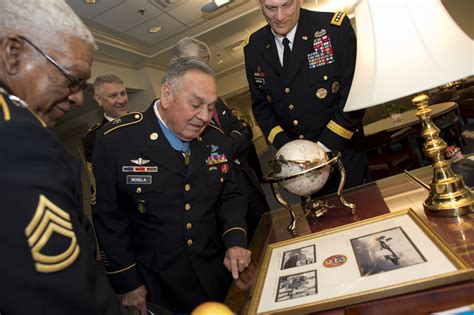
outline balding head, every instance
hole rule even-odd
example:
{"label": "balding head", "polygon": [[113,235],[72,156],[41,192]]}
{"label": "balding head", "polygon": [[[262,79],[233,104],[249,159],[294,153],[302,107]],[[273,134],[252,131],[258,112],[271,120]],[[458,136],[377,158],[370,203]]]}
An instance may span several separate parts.
{"label": "balding head", "polygon": [[185,37],[176,44],[173,49],[173,54],[171,60],[173,62],[180,58],[186,57],[191,58],[196,58],[201,60],[208,64],[210,60],[211,56],[210,51],[207,45],[203,42],[193,38],[189,37]]}

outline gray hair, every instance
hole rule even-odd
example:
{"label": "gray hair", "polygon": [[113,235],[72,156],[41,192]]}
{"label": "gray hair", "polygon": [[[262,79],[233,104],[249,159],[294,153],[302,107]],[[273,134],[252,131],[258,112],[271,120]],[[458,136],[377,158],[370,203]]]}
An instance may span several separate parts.
{"label": "gray hair", "polygon": [[75,36],[96,48],[93,36],[89,30],[64,0],[17,0],[13,1],[7,0],[0,0],[1,15],[0,22],[0,38],[5,36],[8,30],[17,31],[21,34],[30,34],[38,39],[38,41],[44,41],[46,37],[45,34],[53,33],[54,37],[61,36]]}
{"label": "gray hair", "polygon": [[97,76],[93,84],[94,92],[97,93],[101,86],[106,83],[111,83],[124,84],[124,81],[117,76],[112,74],[109,74],[105,75]]}
{"label": "gray hair", "polygon": [[186,58],[179,58],[169,66],[164,77],[161,82],[161,86],[167,83],[171,85],[173,92],[177,91],[181,85],[181,80],[185,73],[191,70],[196,70],[209,75],[215,79],[215,75],[213,70],[204,62],[198,59],[185,57]]}
{"label": "gray hair", "polygon": [[180,58],[187,57],[192,57],[201,59],[207,57],[210,59],[211,55],[208,46],[203,42],[193,38],[189,37],[185,37],[176,44],[173,49],[173,54],[171,60],[173,62]]}

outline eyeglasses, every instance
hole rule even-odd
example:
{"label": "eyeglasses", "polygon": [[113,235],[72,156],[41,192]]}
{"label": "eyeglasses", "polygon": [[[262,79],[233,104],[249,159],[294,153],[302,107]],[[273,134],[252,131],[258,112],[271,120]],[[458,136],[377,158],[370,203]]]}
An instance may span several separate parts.
{"label": "eyeglasses", "polygon": [[68,87],[71,92],[74,93],[84,89],[87,85],[87,80],[76,78],[67,70],[62,66],[55,61],[52,57],[45,53],[38,47],[29,40],[26,38],[22,36],[19,37],[32,47],[44,57],[49,62],[56,67],[69,82]]}

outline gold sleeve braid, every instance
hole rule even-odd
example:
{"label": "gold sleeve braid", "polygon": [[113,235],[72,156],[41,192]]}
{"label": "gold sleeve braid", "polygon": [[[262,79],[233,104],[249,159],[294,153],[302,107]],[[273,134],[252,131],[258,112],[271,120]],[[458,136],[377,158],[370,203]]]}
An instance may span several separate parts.
{"label": "gold sleeve braid", "polygon": [[353,132],[343,127],[332,120],[327,124],[327,128],[336,134],[346,139],[351,139],[353,135]]}
{"label": "gold sleeve braid", "polygon": [[276,126],[271,130],[267,139],[268,139],[269,143],[273,143],[274,139],[278,133],[283,132],[283,128],[282,130],[281,126]]}

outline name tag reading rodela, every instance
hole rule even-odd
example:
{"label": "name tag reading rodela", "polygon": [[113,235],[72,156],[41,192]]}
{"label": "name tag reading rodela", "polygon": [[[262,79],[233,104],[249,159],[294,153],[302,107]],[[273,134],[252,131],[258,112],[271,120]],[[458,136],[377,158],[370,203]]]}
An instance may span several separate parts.
{"label": "name tag reading rodela", "polygon": [[127,175],[126,179],[126,183],[129,184],[142,184],[140,185],[147,184],[152,184],[152,176],[150,175]]}

